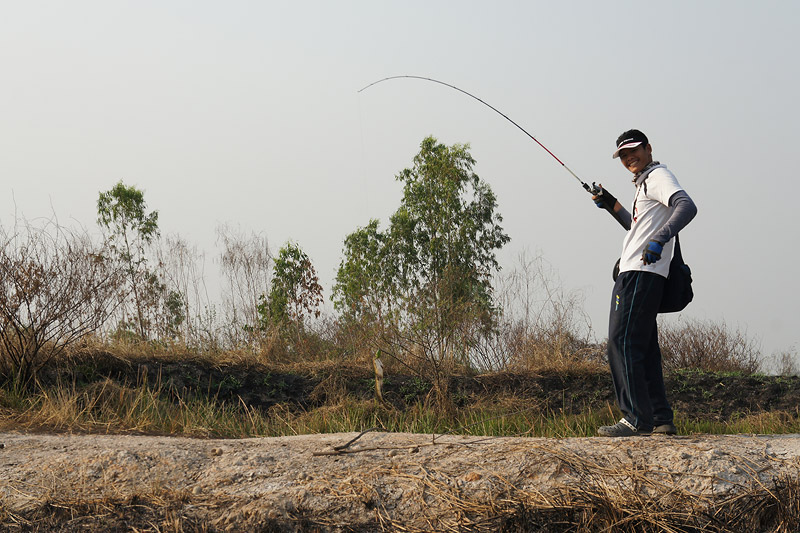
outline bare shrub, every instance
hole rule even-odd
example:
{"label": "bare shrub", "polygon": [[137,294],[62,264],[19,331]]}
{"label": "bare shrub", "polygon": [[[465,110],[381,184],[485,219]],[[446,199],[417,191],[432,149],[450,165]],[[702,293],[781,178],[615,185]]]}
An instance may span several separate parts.
{"label": "bare shrub", "polygon": [[800,359],[796,347],[793,346],[788,349],[779,351],[771,355],[768,361],[770,367],[770,371],[774,374],[787,377],[800,375]]}
{"label": "bare shrub", "polygon": [[18,222],[12,234],[0,226],[0,368],[0,376],[25,384],[48,361],[85,336],[99,330],[113,313],[119,302],[117,295],[123,281],[123,272],[106,254],[106,249],[94,243],[87,234],[68,230],[49,220],[37,228],[25,222]]}
{"label": "bare shrub", "polygon": [[577,290],[567,291],[555,272],[540,254],[532,258],[524,251],[518,258],[518,265],[508,273],[498,278],[496,283],[498,299],[502,312],[497,334],[486,338],[476,351],[476,360],[480,368],[487,370],[500,370],[504,369],[527,370],[548,367],[560,367],[601,363],[605,360],[602,347],[591,341],[591,322],[583,307],[583,295]]}
{"label": "bare shrub", "polygon": [[[363,361],[368,365],[376,351],[382,346],[380,340],[384,332],[383,322],[379,319],[375,320],[365,317],[361,317],[357,319],[349,319],[345,317],[338,317],[334,319],[326,319],[329,326],[329,335],[341,358],[356,361]],[[392,363],[386,362],[392,365],[395,360],[391,358]]]}
{"label": "bare shrub", "polygon": [[160,335],[177,335],[184,343],[196,349],[207,348],[216,346],[215,333],[206,320],[209,310],[213,309],[205,279],[205,253],[199,251],[197,247],[190,245],[179,235],[168,235],[156,251],[159,273],[170,292],[174,296],[184,320],[176,325],[169,315],[162,315],[157,322]]}
{"label": "bare shrub", "polygon": [[760,370],[762,359],[759,343],[750,338],[740,329],[730,329],[724,322],[679,318],[674,321],[662,318],[659,328],[659,342],[661,349],[664,369],[668,371],[679,369],[698,369],[708,371],[743,372],[749,375]]}
{"label": "bare shrub", "polygon": [[222,225],[217,228],[218,241],[222,247],[220,262],[224,283],[222,298],[222,303],[226,327],[223,332],[226,342],[234,346],[251,341],[251,335],[259,333],[259,328],[255,327],[259,322],[258,308],[262,300],[270,291],[273,260],[266,237],[258,233],[243,234],[226,225]]}
{"label": "bare shrub", "polygon": [[382,350],[418,376],[431,382],[437,407],[448,410],[453,408],[449,387],[451,377],[458,372],[471,369],[473,365],[474,353],[484,336],[491,333],[484,319],[485,315],[484,310],[468,301],[450,301],[446,306],[424,305],[402,316],[402,321],[394,319],[387,321],[381,336]]}

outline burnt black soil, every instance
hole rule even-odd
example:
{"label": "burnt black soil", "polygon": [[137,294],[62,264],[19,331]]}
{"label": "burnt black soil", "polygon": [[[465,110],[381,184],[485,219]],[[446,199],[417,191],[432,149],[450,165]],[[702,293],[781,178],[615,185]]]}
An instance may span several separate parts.
{"label": "burnt black soil", "polygon": [[[217,365],[204,360],[122,360],[107,354],[95,354],[72,360],[69,365],[52,368],[41,376],[45,386],[57,382],[86,386],[108,380],[133,387],[144,381],[175,397],[204,396],[266,410],[279,403],[297,410],[310,410],[330,402],[340,401],[343,394],[356,399],[367,400],[375,397],[373,369],[341,364],[309,365],[310,370],[280,371],[257,365]],[[669,398],[676,411],[693,420],[723,421],[747,415],[773,411],[797,413],[800,408],[800,377],[753,375],[682,370],[666,375],[665,380]],[[576,414],[586,410],[603,409],[615,402],[610,374],[606,370],[568,372],[495,373],[453,377],[450,386],[450,394],[457,408],[479,403],[485,406],[511,397],[541,408],[545,412],[568,412]],[[403,409],[425,400],[431,390],[431,383],[412,375],[394,374],[389,372],[384,383],[384,398],[396,408]]]}

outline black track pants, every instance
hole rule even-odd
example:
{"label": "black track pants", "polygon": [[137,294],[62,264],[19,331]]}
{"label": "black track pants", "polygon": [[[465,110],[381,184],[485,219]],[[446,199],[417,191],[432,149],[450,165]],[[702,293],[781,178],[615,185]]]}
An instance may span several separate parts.
{"label": "black track pants", "polygon": [[619,273],[612,296],[609,323],[608,357],[619,408],[627,420],[640,429],[650,431],[654,426],[673,422],[673,412],[666,398],[662,369],[661,353],[659,348],[656,318],[664,287],[665,278],[657,274],[637,271]]}

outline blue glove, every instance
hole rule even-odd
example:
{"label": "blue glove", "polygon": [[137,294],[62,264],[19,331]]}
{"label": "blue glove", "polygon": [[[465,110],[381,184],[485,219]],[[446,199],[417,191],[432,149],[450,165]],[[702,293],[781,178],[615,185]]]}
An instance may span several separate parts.
{"label": "blue glove", "polygon": [[653,240],[651,240],[645,248],[642,255],[642,261],[645,265],[652,264],[656,263],[661,257],[661,253],[663,250],[663,243]]}

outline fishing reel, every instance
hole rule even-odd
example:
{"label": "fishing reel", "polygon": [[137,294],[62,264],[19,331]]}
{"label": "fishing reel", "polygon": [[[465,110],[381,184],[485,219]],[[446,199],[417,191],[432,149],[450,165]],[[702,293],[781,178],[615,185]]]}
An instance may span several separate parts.
{"label": "fishing reel", "polygon": [[582,182],[583,188],[588,192],[594,196],[602,196],[603,189],[596,184],[596,182],[592,182],[591,186],[584,182]]}

